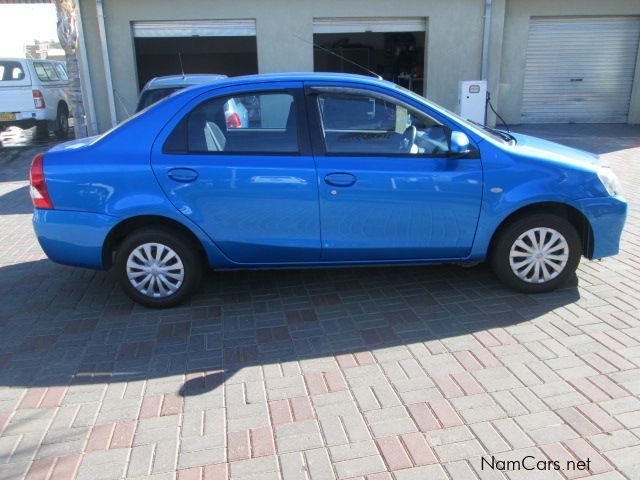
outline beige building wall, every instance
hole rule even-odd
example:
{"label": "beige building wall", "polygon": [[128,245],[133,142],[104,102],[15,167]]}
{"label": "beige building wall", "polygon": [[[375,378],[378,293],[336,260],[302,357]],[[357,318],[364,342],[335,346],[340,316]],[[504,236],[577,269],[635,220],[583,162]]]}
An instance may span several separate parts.
{"label": "beige building wall", "polygon": [[[135,108],[138,92],[132,22],[142,20],[240,19],[256,18],[258,67],[260,73],[313,70],[313,47],[295,37],[312,40],[313,17],[422,17],[427,19],[426,66],[426,97],[452,110],[457,108],[458,81],[480,79],[485,0],[323,0],[188,0],[178,3],[173,0],[103,0],[105,28],[114,92],[117,120],[121,121]],[[508,123],[519,124],[529,20],[533,16],[594,15],[640,15],[640,0],[493,0],[493,12],[488,65],[488,80],[494,106]],[[96,0],[80,0],[90,74],[96,107],[96,119],[100,132],[110,128],[111,124],[97,17]],[[633,123],[640,123],[640,69],[637,65],[629,120]]]}
{"label": "beige building wall", "polygon": [[[268,0],[187,0],[178,4],[173,0],[103,0],[105,24],[118,121],[126,118],[125,108],[130,111],[134,110],[138,93],[134,46],[131,23],[140,20],[238,19],[255,18],[257,30],[258,67],[260,73],[313,70],[313,46],[294,37],[299,36],[311,42],[313,38],[312,25],[313,17],[423,17],[427,19],[426,88],[428,97],[451,109],[456,108],[458,81],[462,79],[477,79],[480,75],[484,5],[483,1],[455,0],[407,0],[385,1],[357,0]],[[108,106],[96,16],[96,0],[80,0],[81,10],[96,105],[98,125],[102,131],[110,127]]]}

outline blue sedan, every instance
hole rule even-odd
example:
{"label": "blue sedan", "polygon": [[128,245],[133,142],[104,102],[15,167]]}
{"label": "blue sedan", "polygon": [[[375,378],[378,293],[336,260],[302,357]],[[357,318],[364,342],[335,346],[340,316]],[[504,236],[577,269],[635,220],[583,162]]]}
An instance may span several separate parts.
{"label": "blue sedan", "polygon": [[[237,77],[183,90],[143,111],[102,136],[65,143],[35,157],[31,170],[31,193],[35,209],[33,223],[40,245],[54,262],[97,269],[114,268],[124,291],[135,301],[151,307],[170,307],[186,299],[195,289],[206,265],[215,269],[237,269],[417,264],[490,261],[498,277],[509,287],[524,292],[544,292],[557,288],[573,275],[582,256],[592,259],[617,254],[627,208],[616,176],[592,154],[523,135],[491,129],[467,121],[413,93],[389,82],[355,75],[307,73]],[[246,105],[249,122],[238,122],[228,105]]]}

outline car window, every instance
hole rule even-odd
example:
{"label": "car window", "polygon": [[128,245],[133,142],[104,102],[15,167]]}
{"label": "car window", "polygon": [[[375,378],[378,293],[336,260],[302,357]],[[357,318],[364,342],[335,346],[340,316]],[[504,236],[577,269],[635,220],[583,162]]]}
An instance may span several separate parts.
{"label": "car window", "polygon": [[0,81],[14,81],[23,80],[25,77],[25,72],[22,66],[19,62],[13,61],[0,61]]}
{"label": "car window", "polygon": [[34,63],[34,68],[38,77],[42,81],[52,81],[59,80],[59,77],[55,70],[51,64],[43,63]]}
{"label": "car window", "polygon": [[449,128],[423,113],[385,98],[358,93],[343,92],[337,93],[327,92],[317,96],[318,106],[320,111],[326,152],[336,154],[359,154],[364,155],[387,154],[445,156],[449,151],[449,141],[451,133]]}
{"label": "car window", "polygon": [[61,64],[56,64],[56,69],[60,78],[61,79],[66,81],[67,79],[68,81],[68,76],[66,71],[63,65]]}
{"label": "car window", "polygon": [[183,87],[167,87],[165,88],[160,88],[154,89],[144,90],[139,100],[137,111],[142,110],[150,106],[167,97],[173,93],[179,90],[183,89]]}
{"label": "car window", "polygon": [[270,92],[230,97],[220,97],[201,104],[189,114],[187,122],[187,143],[189,152],[260,153],[298,153],[298,138],[294,97],[288,92]]}

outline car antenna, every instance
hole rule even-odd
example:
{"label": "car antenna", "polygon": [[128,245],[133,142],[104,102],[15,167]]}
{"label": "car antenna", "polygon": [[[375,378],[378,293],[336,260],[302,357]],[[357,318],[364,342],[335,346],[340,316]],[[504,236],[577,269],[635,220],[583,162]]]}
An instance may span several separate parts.
{"label": "car antenna", "polygon": [[310,41],[302,37],[295,34],[291,34],[295,37],[302,41],[330,54],[335,56],[345,61],[358,67],[380,80],[383,80],[383,77],[375,72],[359,64],[358,63],[343,56],[314,42],[310,42]]}
{"label": "car antenna", "polygon": [[183,66],[182,58],[182,54],[180,50],[178,53],[178,55],[179,61],[182,78],[184,81],[185,77],[185,74]]}

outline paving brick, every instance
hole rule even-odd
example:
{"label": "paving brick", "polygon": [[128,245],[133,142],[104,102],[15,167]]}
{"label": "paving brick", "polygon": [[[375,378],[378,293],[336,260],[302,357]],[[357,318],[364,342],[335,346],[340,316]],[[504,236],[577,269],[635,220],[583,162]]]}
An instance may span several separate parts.
{"label": "paving brick", "polygon": [[378,438],[376,442],[387,467],[391,470],[399,470],[413,466],[412,462],[399,437],[393,436],[395,437],[388,437]]}

